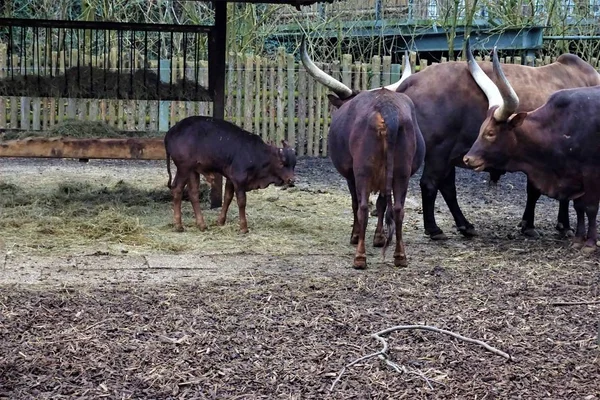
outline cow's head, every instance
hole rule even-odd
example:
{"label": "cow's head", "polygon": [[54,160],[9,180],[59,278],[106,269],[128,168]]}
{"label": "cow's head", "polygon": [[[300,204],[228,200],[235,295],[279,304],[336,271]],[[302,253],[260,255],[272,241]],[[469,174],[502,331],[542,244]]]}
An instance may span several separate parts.
{"label": "cow's head", "polygon": [[[334,107],[338,108],[348,101],[355,97],[360,92],[354,91],[343,83],[331,76],[314,64],[307,51],[306,44],[306,37],[303,36],[300,49],[301,55],[301,60],[307,72],[316,80],[331,90],[335,94],[328,94],[328,98],[330,102]],[[400,84],[410,76],[412,72],[408,54],[405,54],[405,67],[399,81],[384,87],[392,91],[396,91]]]}
{"label": "cow's head", "polygon": [[501,67],[495,47],[493,51],[493,69],[498,81],[498,86],[486,75],[476,62],[467,40],[467,47],[468,67],[474,79],[488,98],[489,108],[485,119],[480,128],[478,138],[463,159],[464,163],[477,171],[482,171],[487,168],[497,168],[504,169],[510,157],[516,150],[516,128],[520,126],[528,113],[514,114],[519,105],[518,97],[508,81]]}
{"label": "cow's head", "polygon": [[294,149],[288,145],[287,140],[282,140],[282,147],[277,147],[273,144],[270,145],[273,152],[273,160],[272,165],[273,173],[278,179],[273,183],[277,186],[281,186],[290,187],[294,186],[295,178],[296,154]]}

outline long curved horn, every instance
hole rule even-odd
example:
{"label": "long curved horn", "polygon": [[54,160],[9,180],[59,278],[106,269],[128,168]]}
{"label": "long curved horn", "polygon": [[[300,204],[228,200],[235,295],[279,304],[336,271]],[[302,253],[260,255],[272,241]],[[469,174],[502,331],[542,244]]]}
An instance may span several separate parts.
{"label": "long curved horn", "polygon": [[494,82],[488,77],[477,63],[472,53],[469,39],[468,38],[466,44],[467,62],[469,70],[475,81],[485,94],[488,100],[488,109],[497,106],[502,109],[504,102],[501,92]]}
{"label": "long curved horn", "polygon": [[385,86],[385,88],[392,91],[396,91],[397,89],[401,84],[403,82],[411,75],[412,75],[412,66],[410,62],[410,58],[408,54],[408,51],[405,51],[404,59],[405,63],[405,66],[400,79],[398,82]]}
{"label": "long curved horn", "polygon": [[499,83],[498,87],[503,99],[503,105],[498,108],[494,113],[494,118],[498,121],[505,121],[514,113],[515,113],[519,105],[519,98],[505,76],[498,58],[496,46],[494,47],[493,54],[493,68]]}
{"label": "long curved horn", "polygon": [[352,90],[347,86],[334,78],[315,65],[309,56],[306,47],[306,37],[303,36],[301,44],[301,60],[308,73],[316,79],[319,82],[330,89],[332,91],[341,99],[345,99],[349,97],[353,94]]}

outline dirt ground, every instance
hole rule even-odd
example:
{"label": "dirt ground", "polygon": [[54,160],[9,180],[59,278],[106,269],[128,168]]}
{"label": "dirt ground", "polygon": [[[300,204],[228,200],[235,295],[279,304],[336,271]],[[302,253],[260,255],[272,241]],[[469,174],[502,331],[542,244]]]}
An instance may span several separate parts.
{"label": "dirt ground", "polygon": [[[234,238],[250,245],[236,253],[223,248],[179,252],[111,246],[92,240],[84,247],[40,251],[20,245],[17,237],[0,238],[0,399],[91,398],[216,399],[444,399],[600,399],[600,271],[598,254],[585,255],[573,249],[553,230],[559,204],[542,197],[536,213],[540,239],[530,239],[520,235],[517,226],[525,203],[525,180],[522,174],[506,174],[496,187],[488,187],[486,174],[457,171],[459,201],[467,217],[476,225],[480,236],[467,240],[454,232],[450,215],[440,196],[437,206],[438,223],[451,238],[444,242],[432,242],[423,235],[417,174],[412,180],[407,203],[405,237],[410,266],[400,270],[369,246],[369,269],[360,272],[351,268],[353,249],[348,243],[351,220],[349,197],[340,213],[348,221],[344,228],[327,222],[328,216],[288,207],[288,212],[322,220],[322,229],[343,230],[344,241],[298,244],[290,250],[273,251],[273,247],[251,246],[262,228],[249,212],[251,234]],[[36,184],[84,177],[93,183],[121,179],[138,184],[165,185],[165,171],[163,162],[143,162],[4,159],[0,161],[0,181]],[[299,192],[286,194],[286,201],[304,192],[317,202],[328,201],[328,194],[346,193],[345,183],[326,159],[300,159],[297,170]],[[398,372],[375,356],[347,368],[332,390],[331,386],[346,364],[381,349],[381,344],[369,335],[395,325],[427,324],[482,341],[512,355],[510,361],[477,346],[437,333],[412,330],[388,334],[389,359],[403,368]],[[186,233],[202,239],[203,232]]]}

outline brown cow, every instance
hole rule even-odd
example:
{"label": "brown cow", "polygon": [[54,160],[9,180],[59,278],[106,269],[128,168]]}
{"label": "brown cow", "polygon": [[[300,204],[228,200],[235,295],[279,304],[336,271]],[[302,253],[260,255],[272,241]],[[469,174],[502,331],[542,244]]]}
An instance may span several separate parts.
{"label": "brown cow", "polygon": [[[471,73],[489,99],[489,110],[480,130],[478,138],[464,158],[465,164],[479,172],[489,167],[501,168],[510,171],[523,171],[542,193],[557,199],[573,199],[577,217],[577,225],[574,242],[577,247],[583,247],[585,251],[595,251],[597,238],[596,219],[600,198],[600,86],[595,87],[560,90],[553,94],[544,105],[531,112],[518,112],[519,99],[503,72],[495,50],[493,58],[496,85],[483,74],[475,62],[470,63]],[[589,226],[586,235],[585,228],[585,215],[587,215]]]}
{"label": "brown cow", "polygon": [[[465,167],[462,158],[476,139],[480,127],[486,116],[487,102],[485,95],[478,88],[471,76],[465,62],[456,62],[435,64],[416,74],[403,78],[397,85],[396,91],[409,95],[416,108],[418,121],[426,143],[427,152],[420,182],[422,198],[424,227],[426,234],[435,240],[448,239],[435,221],[435,201],[439,190],[452,214],[458,231],[468,237],[476,234],[474,227],[463,214],[458,204],[455,180],[455,167]],[[521,111],[530,111],[542,105],[554,91],[567,88],[600,85],[600,77],[593,67],[574,55],[566,54],[559,57],[554,63],[539,68],[510,64],[505,66],[507,76],[513,82],[515,89],[521,100],[519,107]],[[303,63],[308,72],[320,82],[330,88],[338,97],[329,96],[335,106],[351,99],[357,93],[316,67],[308,55],[304,44],[301,48]],[[530,236],[537,236],[534,225],[535,205],[541,194],[528,180],[526,205],[520,226],[523,233]],[[567,235],[571,233],[568,212],[568,201],[561,201],[556,228]],[[483,71],[493,79],[491,62],[480,62]],[[491,170],[492,175],[497,181],[498,171]]]}
{"label": "brown cow", "polygon": [[[248,232],[245,209],[246,203],[246,192],[254,189],[265,188],[271,184],[278,186],[293,185],[296,156],[294,151],[284,140],[282,149],[264,143],[260,137],[244,130],[237,126],[224,120],[201,116],[192,116],[182,120],[169,129],[164,138],[166,152],[167,168],[169,179],[167,184],[173,195],[174,220],[176,230],[183,231],[181,216],[181,205],[183,188],[187,185],[198,228],[205,231],[206,225],[199,204],[199,174],[203,174],[210,183],[215,173],[223,175],[226,179],[224,201],[218,220],[219,226],[225,223],[228,209],[235,193],[239,210],[240,230],[243,234]],[[178,169],[171,185],[170,157]]]}
{"label": "brown cow", "polygon": [[[407,266],[407,261],[402,236],[402,226],[404,214],[404,204],[410,176],[415,173],[423,161],[425,148],[423,139],[416,120],[414,105],[407,96],[383,88],[373,91],[365,91],[344,104],[333,113],[328,140],[331,159],[338,172],[346,179],[351,196],[354,219],[350,243],[357,244],[353,267],[361,269],[366,267],[365,236],[368,218],[368,195],[373,192],[380,192],[380,198],[385,202],[380,214],[385,216],[388,227],[388,237],[384,239],[384,254],[395,228],[396,236],[396,246],[394,254],[394,265],[399,266]],[[382,205],[382,201],[378,200],[378,208]],[[378,232],[382,231],[382,227],[378,227]],[[392,191],[394,199],[392,206]]]}

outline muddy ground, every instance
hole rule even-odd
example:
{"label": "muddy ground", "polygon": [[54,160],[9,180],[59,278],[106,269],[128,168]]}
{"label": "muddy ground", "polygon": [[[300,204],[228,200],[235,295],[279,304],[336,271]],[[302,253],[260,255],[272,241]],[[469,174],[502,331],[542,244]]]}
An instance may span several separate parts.
{"label": "muddy ground", "polygon": [[[506,174],[495,189],[488,186],[486,174],[458,171],[459,203],[479,231],[479,236],[468,240],[455,233],[445,203],[438,199],[438,223],[451,238],[445,242],[430,242],[422,233],[418,176],[411,181],[405,235],[410,266],[401,270],[392,266],[389,259],[382,261],[378,251],[369,247],[369,268],[363,272],[351,269],[353,248],[345,242],[330,246],[309,246],[303,251],[265,253],[258,248],[231,254],[226,248],[204,252],[119,251],[92,241],[72,254],[33,251],[0,237],[0,399],[78,398],[229,399],[392,399],[447,398],[470,399],[600,399],[600,353],[598,338],[600,326],[600,270],[597,254],[585,255],[574,250],[553,230],[558,206],[554,200],[542,198],[537,209],[537,224],[542,237],[534,240],[521,236],[517,227],[525,201],[525,180],[521,174]],[[74,175],[96,181],[117,176],[127,181],[164,180],[164,162],[92,161],[86,165],[72,160],[12,160],[0,160],[0,180],[34,180],[43,174],[46,181]],[[426,324],[481,340],[511,355],[510,361],[477,346],[437,333],[410,330],[388,334],[389,359],[401,367],[399,373],[376,357],[365,359],[348,368],[331,390],[343,366],[382,347],[369,335],[394,325]],[[298,165],[299,187],[310,191],[317,201],[326,201],[325,193],[344,193],[345,184],[326,159],[302,159]],[[348,213],[347,234],[349,239],[351,219]],[[255,236],[240,237],[236,240],[251,240]]]}

